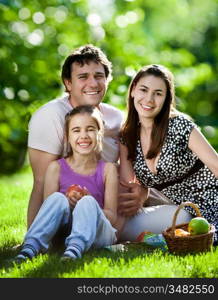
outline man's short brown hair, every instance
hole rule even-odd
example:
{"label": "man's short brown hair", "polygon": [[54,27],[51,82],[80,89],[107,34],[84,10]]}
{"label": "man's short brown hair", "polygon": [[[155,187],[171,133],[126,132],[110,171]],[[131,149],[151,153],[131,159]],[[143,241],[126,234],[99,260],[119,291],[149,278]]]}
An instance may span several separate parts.
{"label": "man's short brown hair", "polygon": [[112,78],[112,63],[108,60],[106,56],[102,51],[101,49],[91,44],[87,44],[76,49],[67,57],[62,67],[62,71],[61,75],[63,83],[64,83],[64,79],[71,79],[72,65],[75,62],[79,63],[82,66],[89,63],[90,62],[94,62],[99,63],[103,65],[105,72],[105,76],[109,82]]}

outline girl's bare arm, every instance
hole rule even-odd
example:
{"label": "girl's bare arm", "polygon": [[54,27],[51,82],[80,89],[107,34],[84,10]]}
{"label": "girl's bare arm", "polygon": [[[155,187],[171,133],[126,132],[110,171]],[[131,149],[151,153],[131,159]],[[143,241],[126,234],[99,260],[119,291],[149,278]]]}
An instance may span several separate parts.
{"label": "girl's bare arm", "polygon": [[118,178],[117,167],[112,163],[106,163],[105,168],[105,173],[104,171],[105,177],[105,191],[104,204],[104,208],[103,210],[107,218],[108,218],[112,225],[116,223],[117,217],[117,207],[118,187]]}

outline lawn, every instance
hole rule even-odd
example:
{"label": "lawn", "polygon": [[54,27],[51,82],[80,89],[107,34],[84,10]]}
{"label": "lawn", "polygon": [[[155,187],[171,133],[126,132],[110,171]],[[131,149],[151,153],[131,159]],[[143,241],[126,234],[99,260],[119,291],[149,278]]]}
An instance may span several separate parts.
{"label": "lawn", "polygon": [[148,278],[218,278],[218,247],[213,247],[212,251],[207,253],[194,255],[178,256],[163,252],[160,250],[152,250],[143,246],[132,246],[126,247],[126,251],[113,253],[105,249],[95,250],[91,250],[84,254],[83,258],[76,261],[65,263],[60,262],[61,249],[52,250],[47,254],[38,256],[32,260],[19,265],[8,266],[7,261],[18,253],[13,247],[22,242],[26,229],[26,215],[28,200],[31,189],[32,181],[31,169],[27,168],[12,176],[5,176],[0,178],[0,209],[1,213],[0,224],[0,278],[140,278],[138,277]]}

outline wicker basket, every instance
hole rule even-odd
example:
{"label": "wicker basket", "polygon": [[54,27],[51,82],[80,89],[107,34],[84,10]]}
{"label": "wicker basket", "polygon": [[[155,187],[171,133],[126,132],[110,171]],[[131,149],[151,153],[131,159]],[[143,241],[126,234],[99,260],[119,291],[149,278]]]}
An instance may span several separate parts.
{"label": "wicker basket", "polygon": [[175,225],[176,223],[177,216],[180,210],[185,206],[190,206],[195,210],[198,217],[202,217],[199,209],[196,205],[191,202],[184,202],[178,207],[174,215],[172,226],[167,229],[162,233],[165,239],[170,253],[178,254],[182,254],[202,252],[206,252],[211,250],[211,247],[213,243],[213,238],[215,230],[215,227],[212,225],[210,225],[210,230],[208,233],[204,234],[197,235],[179,236],[175,236],[175,229],[179,228],[188,231],[188,223],[178,224],[180,225]]}

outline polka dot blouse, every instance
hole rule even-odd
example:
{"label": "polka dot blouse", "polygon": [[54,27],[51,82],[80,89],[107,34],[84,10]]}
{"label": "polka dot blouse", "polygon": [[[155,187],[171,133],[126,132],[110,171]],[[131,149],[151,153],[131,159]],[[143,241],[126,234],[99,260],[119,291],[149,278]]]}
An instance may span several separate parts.
{"label": "polka dot blouse", "polygon": [[[191,201],[199,206],[202,216],[206,218],[210,224],[216,225],[216,232],[215,239],[217,243],[218,237],[218,181],[210,170],[204,165],[195,173],[187,176],[187,175],[199,159],[188,147],[189,136],[192,130],[196,126],[193,122],[182,115],[180,115],[169,119],[169,123],[167,135],[164,142],[156,168],[157,172],[156,174],[152,173],[145,162],[140,140],[137,141],[136,157],[133,166],[138,181],[145,187],[158,187],[160,191],[177,205],[178,205],[186,201]],[[190,207],[185,207],[189,212],[195,215],[194,210]]]}

